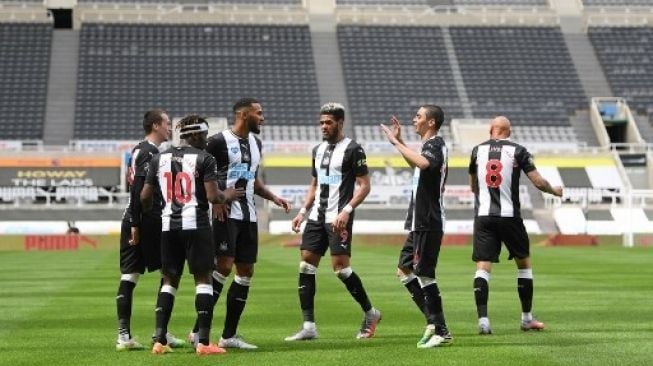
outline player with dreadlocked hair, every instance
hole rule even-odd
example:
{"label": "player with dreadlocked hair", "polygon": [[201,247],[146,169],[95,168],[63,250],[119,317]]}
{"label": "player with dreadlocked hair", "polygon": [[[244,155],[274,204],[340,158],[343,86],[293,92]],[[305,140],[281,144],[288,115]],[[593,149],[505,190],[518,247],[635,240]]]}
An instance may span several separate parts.
{"label": "player with dreadlocked hair", "polygon": [[196,286],[195,305],[199,327],[199,343],[196,348],[196,354],[201,355],[224,353],[225,350],[209,342],[210,331],[212,319],[212,296],[211,273],[214,265],[213,261],[214,247],[208,211],[210,202],[215,204],[229,202],[244,195],[243,189],[228,189],[221,191],[218,186],[216,162],[214,158],[203,150],[207,143],[208,125],[207,121],[198,115],[189,115],[178,122],[176,127],[180,132],[181,142],[179,146],[166,150],[152,160],[141,197],[144,206],[148,207],[157,184],[163,193],[165,205],[162,212],[161,258],[164,283],[160,291],[155,311],[156,315],[155,343],[152,349],[152,354],[164,354],[172,351],[167,342],[166,335],[177,289],[183,271],[184,261],[188,261],[189,272],[193,274]]}

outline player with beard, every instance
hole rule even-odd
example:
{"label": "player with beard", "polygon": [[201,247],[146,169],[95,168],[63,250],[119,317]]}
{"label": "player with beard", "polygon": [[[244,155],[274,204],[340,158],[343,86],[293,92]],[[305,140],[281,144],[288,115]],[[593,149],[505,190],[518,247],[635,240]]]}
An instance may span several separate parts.
{"label": "player with beard", "polygon": [[[262,142],[257,136],[265,120],[261,104],[254,98],[242,98],[233,105],[234,123],[231,127],[211,137],[206,150],[217,160],[218,180],[221,189],[230,188],[241,188],[245,190],[245,196],[228,204],[213,205],[213,230],[216,249],[216,268],[213,274],[213,306],[217,302],[225,282],[235,265],[236,273],[227,293],[227,305],[223,331],[218,346],[226,348],[256,349],[255,345],[245,341],[236,332],[240,319],[245,307],[258,253],[258,233],[257,218],[254,195],[264,198],[283,208],[287,214],[291,206],[286,200],[275,195],[267,188],[258,173],[260,163],[262,156]],[[189,337],[190,342],[196,343],[196,333],[198,329],[197,323]]]}
{"label": "player with beard", "polygon": [[351,295],[359,304],[364,313],[363,320],[356,337],[362,339],[373,337],[381,317],[381,312],[372,306],[360,278],[352,269],[350,264],[352,232],[354,217],[354,209],[361,204],[370,191],[370,182],[365,152],[357,142],[345,136],[343,130],[345,110],[340,103],[327,103],[321,107],[319,122],[324,141],[312,150],[312,179],[303,205],[296,217],[292,221],[292,231],[299,232],[301,223],[308,218],[302,237],[298,292],[304,322],[302,328],[296,333],[284,339],[288,341],[310,340],[318,337],[314,316],[314,299],[316,291],[316,282],[315,275],[321,259],[329,248],[332,267],[336,275],[343,283]]}

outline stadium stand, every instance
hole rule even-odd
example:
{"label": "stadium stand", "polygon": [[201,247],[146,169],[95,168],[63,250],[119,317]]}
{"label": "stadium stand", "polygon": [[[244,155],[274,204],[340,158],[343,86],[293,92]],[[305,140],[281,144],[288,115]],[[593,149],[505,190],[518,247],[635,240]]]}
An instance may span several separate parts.
{"label": "stadium stand", "polygon": [[391,115],[395,115],[405,123],[410,121],[419,105],[429,103],[441,105],[445,111],[445,124],[452,118],[462,117],[462,110],[446,52],[441,29],[433,27],[377,26],[359,26],[339,25],[337,30],[347,91],[352,118],[357,125],[369,124],[376,125],[381,122],[386,122]]}
{"label": "stadium stand", "polygon": [[453,0],[455,5],[463,5],[486,6],[517,6],[540,7],[549,6],[548,0]]}
{"label": "stadium stand", "polygon": [[0,127],[2,131],[2,139],[42,140],[46,103],[52,33],[52,24],[46,23],[0,23],[0,101]]}
{"label": "stadium stand", "polygon": [[203,4],[223,4],[246,5],[302,5],[302,0],[79,0],[80,3],[92,4],[95,3],[120,3],[153,4],[190,4],[194,5]]}
{"label": "stadium stand", "polygon": [[337,5],[384,5],[403,6],[410,5],[433,6],[488,6],[534,6],[538,7],[543,6],[548,6],[548,0],[336,0]]}
{"label": "stadium stand", "polygon": [[[347,97],[341,96],[351,114],[347,133],[367,148],[373,191],[357,212],[357,220],[367,221],[370,232],[400,232],[410,193],[411,170],[396,161],[395,152],[379,131],[378,123],[387,123],[389,115],[396,115],[404,122],[404,138],[414,149],[420,144],[410,122],[418,105],[431,102],[444,106],[447,121],[440,131],[450,148],[450,167],[445,196],[449,233],[471,233],[474,199],[468,187],[468,152],[457,145],[454,118],[487,120],[495,114],[507,114],[513,122],[513,139],[534,151],[538,169],[552,183],[566,186],[563,200],[543,195],[522,177],[520,184],[524,217],[529,232],[596,233],[620,234],[629,222],[640,232],[653,232],[653,193],[639,193],[632,212],[624,212],[625,198],[635,186],[620,162],[603,150],[578,143],[582,133],[569,119],[575,113],[588,113],[588,101],[578,76],[562,33],[570,28],[559,9],[562,1],[534,0],[336,0],[333,16],[341,58],[331,62],[342,63]],[[261,172],[270,188],[292,200],[296,207],[303,202],[310,176],[310,148],[321,140],[316,113],[320,105],[313,49],[325,49],[316,35],[327,27],[316,22],[314,2],[296,0],[78,0],[75,27],[81,27],[75,125],[76,139],[95,139],[99,150],[104,140],[135,140],[143,136],[139,121],[145,108],[163,106],[175,117],[194,112],[228,119],[234,98],[244,95],[256,96],[263,102],[267,120],[261,134],[268,161],[277,161]],[[623,24],[650,24],[652,0],[584,0],[580,15],[569,17],[591,25],[588,32],[603,70],[610,83],[615,97],[626,97],[638,118],[647,121],[653,114],[651,27],[616,27],[598,15],[629,13]],[[27,100],[21,88],[36,87],[33,71],[23,70],[41,58],[44,71],[42,104],[45,109],[47,77],[53,25],[20,25],[43,28],[38,43],[26,38],[18,42],[0,27],[0,98],[0,127],[6,140],[0,145],[19,150],[25,139],[41,138],[44,115],[32,117],[40,109],[13,103]],[[7,219],[93,219],[118,218],[128,196],[121,186],[5,186],[0,187],[0,208]],[[28,20],[30,15],[23,2],[43,8],[41,0],[16,1],[0,0],[0,8],[9,20],[15,13]],[[262,228],[274,223],[289,231],[289,215],[261,203]],[[587,155],[563,156],[556,152],[560,145],[580,147],[573,154],[601,154],[602,163],[591,162]],[[38,47],[40,56],[13,62],[22,68],[7,67],[6,60]],[[18,109],[31,123],[16,125],[7,108]],[[239,20],[238,15],[247,15],[246,25],[225,25]],[[201,21],[184,17],[196,12]],[[650,22],[639,22],[637,11]],[[279,166],[282,159],[289,158],[288,166]],[[30,79],[11,81],[29,73]],[[34,31],[23,31],[21,37],[28,37]],[[291,18],[293,10],[304,17]],[[604,108],[605,116],[611,116],[610,108]],[[266,26],[260,24],[302,24]]]}
{"label": "stadium stand", "polygon": [[[428,0],[336,0],[336,5],[341,5],[374,6],[380,5],[399,6],[424,6],[429,5],[430,1]],[[445,3],[451,4],[451,0],[444,0]]]}
{"label": "stadium stand", "polygon": [[649,120],[653,126],[653,65],[651,61],[653,57],[653,27],[617,27],[591,26],[588,30],[589,37],[595,49],[601,65],[614,93],[626,99],[630,108],[641,114],[649,114]]}
{"label": "stadium stand", "polygon": [[145,108],[152,106],[163,106],[174,116],[195,112],[210,116],[229,117],[234,99],[243,96],[256,96],[262,103],[269,123],[300,125],[314,122],[314,113],[319,107],[318,93],[309,31],[307,26],[184,25],[100,24],[83,24],[81,31],[78,84],[75,123],[75,137],[79,139],[132,139],[142,134],[142,128],[138,122]]}
{"label": "stadium stand", "polygon": [[277,5],[301,5],[303,0],[208,0],[209,3],[216,4],[256,4]]}
{"label": "stadium stand", "polygon": [[552,126],[570,126],[569,117],[577,109],[587,108],[587,100],[559,28],[555,27],[451,27],[450,31],[474,116],[480,118],[503,114],[510,116],[513,125]]}
{"label": "stadium stand", "polygon": [[583,5],[587,7],[614,7],[637,6],[649,6],[647,7],[653,6],[653,1],[649,0],[582,0]]}

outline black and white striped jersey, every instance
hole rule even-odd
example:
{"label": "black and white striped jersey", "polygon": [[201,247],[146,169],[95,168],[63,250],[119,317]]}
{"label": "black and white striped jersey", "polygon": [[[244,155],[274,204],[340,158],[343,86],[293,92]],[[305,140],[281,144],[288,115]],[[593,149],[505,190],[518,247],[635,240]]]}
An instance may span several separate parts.
{"label": "black and white striped jersey", "polygon": [[478,191],[475,195],[475,216],[520,217],[519,181],[521,172],[528,173],[536,169],[534,165],[532,156],[525,147],[506,139],[496,140],[491,139],[476,146],[472,151],[469,168],[469,173],[477,176]]}
{"label": "black and white striped jersey", "polygon": [[330,144],[325,141],[315,147],[312,153],[312,176],[317,179],[317,187],[315,197],[308,220],[321,223],[332,223],[343,207],[347,205],[353,196],[356,181],[356,177],[368,175],[368,170],[365,152],[359,144],[350,138],[345,138],[335,144]]}
{"label": "black and white striped jersey", "polygon": [[[146,139],[137,144],[132,150],[128,166],[127,177],[127,181],[130,193],[128,205],[124,211],[123,218],[135,224],[140,222],[141,209],[140,200],[140,194],[146,178],[150,162],[159,152],[158,147]],[[163,198],[160,190],[156,189],[154,193],[152,209],[149,214],[153,216],[160,216],[163,205]]]}
{"label": "black and white striped jersey", "polygon": [[440,136],[434,136],[422,143],[421,155],[429,161],[429,167],[423,170],[415,166],[413,177],[411,199],[405,223],[405,229],[412,231],[443,231],[445,223],[445,213],[442,195],[448,172],[448,150],[444,141]]}
{"label": "black and white striped jersey", "polygon": [[218,180],[221,189],[230,188],[244,188],[246,194],[238,200],[232,201],[230,209],[229,218],[245,221],[256,222],[257,218],[254,196],[254,185],[262,155],[262,142],[251,132],[247,138],[241,138],[234,134],[229,128],[209,138],[206,150],[216,159],[218,170]]}
{"label": "black and white striped jersey", "polygon": [[210,227],[209,208],[204,182],[217,181],[217,171],[215,159],[205,151],[189,146],[177,146],[165,151],[153,158],[145,182],[159,187],[163,195],[165,205],[162,211],[162,231],[181,230],[190,230]]}

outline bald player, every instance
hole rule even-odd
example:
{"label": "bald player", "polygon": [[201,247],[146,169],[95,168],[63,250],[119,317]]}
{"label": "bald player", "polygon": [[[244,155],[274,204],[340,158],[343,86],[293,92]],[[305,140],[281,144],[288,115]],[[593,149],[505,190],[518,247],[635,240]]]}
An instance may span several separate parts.
{"label": "bald player", "polygon": [[522,171],[540,191],[560,197],[563,190],[561,186],[554,187],[537,171],[531,154],[522,146],[510,140],[511,132],[511,123],[505,116],[499,116],[490,121],[490,139],[473,148],[469,166],[469,178],[470,186],[475,196],[475,212],[472,259],[476,262],[476,271],[473,285],[478,317],[479,334],[484,335],[492,334],[487,311],[490,275],[492,264],[499,262],[502,241],[509,252],[509,259],[514,258],[518,269],[517,278],[517,288],[522,310],[520,329],[524,331],[544,329],[544,324],[533,317],[531,312],[533,295],[533,280],[529,247],[529,238],[526,232],[521,215],[519,193],[519,179]]}

